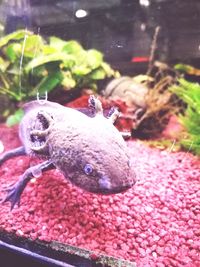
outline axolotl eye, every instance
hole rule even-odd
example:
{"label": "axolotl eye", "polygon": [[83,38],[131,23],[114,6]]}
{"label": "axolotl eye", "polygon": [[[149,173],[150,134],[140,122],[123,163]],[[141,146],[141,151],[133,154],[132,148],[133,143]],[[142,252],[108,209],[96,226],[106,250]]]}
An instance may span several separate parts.
{"label": "axolotl eye", "polygon": [[84,171],[86,175],[90,175],[93,171],[93,168],[91,164],[86,164],[84,167]]}

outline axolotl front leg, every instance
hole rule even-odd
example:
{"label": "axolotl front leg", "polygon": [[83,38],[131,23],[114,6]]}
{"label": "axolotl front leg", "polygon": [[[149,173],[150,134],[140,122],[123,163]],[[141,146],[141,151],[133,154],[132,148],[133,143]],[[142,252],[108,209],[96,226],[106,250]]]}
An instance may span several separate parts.
{"label": "axolotl front leg", "polygon": [[20,205],[20,198],[28,182],[34,177],[34,173],[41,173],[55,168],[55,167],[50,160],[47,160],[47,161],[29,168],[25,171],[23,175],[21,175],[19,179],[8,191],[8,193],[4,200],[1,202],[11,202],[11,210],[13,209],[16,204]]}

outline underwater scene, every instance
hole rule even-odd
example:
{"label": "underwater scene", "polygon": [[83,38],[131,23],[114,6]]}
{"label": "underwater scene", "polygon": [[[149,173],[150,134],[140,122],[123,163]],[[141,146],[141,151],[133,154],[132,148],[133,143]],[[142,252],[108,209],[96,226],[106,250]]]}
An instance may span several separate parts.
{"label": "underwater scene", "polygon": [[51,0],[1,0],[0,5],[0,260],[6,266],[58,266],[99,267],[103,266],[156,267],[200,267],[200,27],[199,23],[200,11],[200,2],[196,0],[109,0],[105,1]]}

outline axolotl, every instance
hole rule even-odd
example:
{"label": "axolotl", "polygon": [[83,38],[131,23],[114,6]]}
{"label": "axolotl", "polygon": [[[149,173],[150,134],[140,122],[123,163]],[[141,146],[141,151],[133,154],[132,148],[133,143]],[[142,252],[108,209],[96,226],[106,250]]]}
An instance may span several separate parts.
{"label": "axolotl", "polygon": [[127,145],[122,135],[113,124],[118,116],[118,110],[112,107],[106,118],[103,113],[102,104],[98,98],[90,96],[88,101],[89,105],[89,113],[78,110],[60,105],[60,104],[48,101],[41,103],[35,100],[25,104],[24,109],[25,114],[19,126],[19,136],[23,146],[4,153],[0,158],[0,165],[7,160],[13,157],[24,155],[36,156],[44,160],[42,162],[29,168],[21,175],[19,179],[13,186],[8,189],[8,192],[3,202],[11,201],[11,210],[17,204],[19,205],[21,195],[27,184],[36,174],[56,168],[61,171],[65,178],[69,180],[73,184],[91,193],[108,194],[120,193],[132,187],[136,181],[136,177],[129,153]]}

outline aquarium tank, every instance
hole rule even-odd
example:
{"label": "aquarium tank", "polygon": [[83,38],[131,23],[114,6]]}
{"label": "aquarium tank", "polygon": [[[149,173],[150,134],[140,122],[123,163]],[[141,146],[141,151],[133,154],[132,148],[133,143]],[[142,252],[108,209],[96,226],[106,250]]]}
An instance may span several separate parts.
{"label": "aquarium tank", "polygon": [[0,0],[0,210],[0,262],[5,266],[42,266],[113,267],[117,266],[142,267],[200,267],[200,261],[200,33],[200,2],[196,0],[92,0]]}

